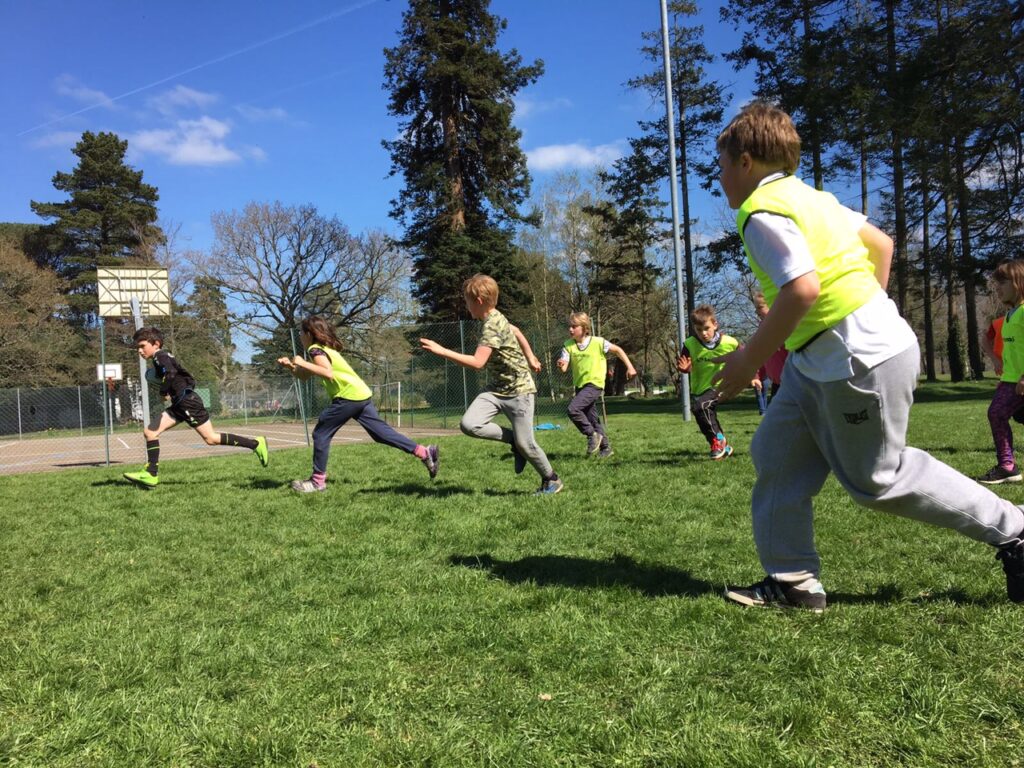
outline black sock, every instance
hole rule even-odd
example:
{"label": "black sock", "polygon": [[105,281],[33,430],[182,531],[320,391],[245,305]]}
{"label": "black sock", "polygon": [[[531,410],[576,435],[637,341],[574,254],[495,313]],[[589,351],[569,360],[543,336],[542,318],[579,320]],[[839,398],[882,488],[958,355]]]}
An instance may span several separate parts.
{"label": "black sock", "polygon": [[159,439],[146,441],[147,457],[147,471],[155,477],[158,473],[159,445]]}
{"label": "black sock", "polygon": [[226,445],[230,446],[247,448],[251,450],[256,449],[258,442],[254,439],[228,433],[221,433],[220,445]]}

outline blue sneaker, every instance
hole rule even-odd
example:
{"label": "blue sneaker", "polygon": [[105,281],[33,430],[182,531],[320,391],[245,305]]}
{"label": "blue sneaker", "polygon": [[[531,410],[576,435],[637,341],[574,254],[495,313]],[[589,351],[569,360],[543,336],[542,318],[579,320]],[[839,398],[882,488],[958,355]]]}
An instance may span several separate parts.
{"label": "blue sneaker", "polygon": [[540,489],[533,495],[551,495],[559,493],[563,489],[564,485],[562,480],[556,474],[550,478],[543,481]]}

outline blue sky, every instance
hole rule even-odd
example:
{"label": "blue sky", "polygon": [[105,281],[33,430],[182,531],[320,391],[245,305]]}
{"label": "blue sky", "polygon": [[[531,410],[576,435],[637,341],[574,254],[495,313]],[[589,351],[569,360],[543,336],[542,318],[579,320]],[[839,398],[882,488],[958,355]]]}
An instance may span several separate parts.
{"label": "blue sky", "polygon": [[[0,26],[6,30],[0,63],[5,75],[0,97],[0,221],[36,222],[28,202],[63,199],[50,183],[54,172],[75,166],[70,150],[84,130],[112,131],[129,141],[129,162],[159,189],[161,219],[181,226],[179,248],[207,249],[211,243],[210,213],[241,208],[249,201],[312,203],[324,214],[336,215],[355,232],[376,228],[398,232],[387,213],[399,182],[388,178],[389,159],[379,142],[396,134],[398,123],[387,115],[383,78],[383,49],[396,43],[406,3],[400,0],[273,2],[169,2],[0,0]],[[660,27],[659,0],[494,0],[491,11],[509,20],[500,49],[517,48],[525,61],[544,59],[547,73],[518,96],[516,118],[536,187],[559,170],[608,164],[624,151],[627,137],[637,134],[636,121],[658,115],[664,106],[622,84],[650,67],[640,56],[641,32]],[[718,54],[735,45],[735,32],[718,22],[718,4],[704,6],[696,22],[705,25],[709,49]],[[749,97],[750,79],[718,61],[711,74],[732,87],[732,111]],[[719,204],[697,192],[694,211],[710,222]]]}

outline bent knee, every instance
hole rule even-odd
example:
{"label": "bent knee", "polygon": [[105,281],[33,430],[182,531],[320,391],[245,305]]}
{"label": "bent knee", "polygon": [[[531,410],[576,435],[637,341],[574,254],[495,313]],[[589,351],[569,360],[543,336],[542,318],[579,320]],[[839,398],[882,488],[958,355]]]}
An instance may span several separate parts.
{"label": "bent knee", "polygon": [[461,420],[459,426],[463,434],[472,437],[479,437],[483,425],[473,422],[465,420]]}
{"label": "bent knee", "polygon": [[207,445],[212,446],[221,445],[219,434],[214,436],[204,437],[204,440]]}

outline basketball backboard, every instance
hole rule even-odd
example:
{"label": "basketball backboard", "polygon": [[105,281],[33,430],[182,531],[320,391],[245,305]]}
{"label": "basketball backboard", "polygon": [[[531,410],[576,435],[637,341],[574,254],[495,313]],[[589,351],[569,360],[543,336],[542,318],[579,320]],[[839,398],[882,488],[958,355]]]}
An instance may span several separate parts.
{"label": "basketball backboard", "polygon": [[143,316],[170,316],[170,300],[168,270],[161,268],[126,267],[107,268],[99,266],[97,273],[99,304],[99,314],[104,317],[133,316],[130,303],[133,298],[138,301]]}

